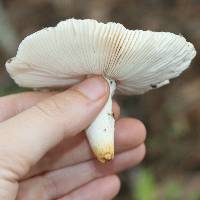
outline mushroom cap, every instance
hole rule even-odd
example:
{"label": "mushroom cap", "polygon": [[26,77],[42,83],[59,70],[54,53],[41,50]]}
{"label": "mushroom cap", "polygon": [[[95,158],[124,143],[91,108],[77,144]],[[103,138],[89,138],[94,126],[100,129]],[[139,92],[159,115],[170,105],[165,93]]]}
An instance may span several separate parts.
{"label": "mushroom cap", "polygon": [[26,37],[19,46],[16,57],[7,61],[6,66],[8,72],[18,85],[25,87],[37,88],[58,87],[67,87],[80,81],[88,75],[102,75],[117,82],[117,91],[123,94],[131,95],[143,93],[151,89],[157,88],[169,83],[169,79],[175,78],[190,65],[191,61],[195,56],[196,52],[192,44],[188,42],[182,36],[167,32],[157,32],[137,30],[129,30],[119,23],[99,23],[95,20],[88,19],[84,20],[69,19],[59,23],[54,27],[45,28]]}

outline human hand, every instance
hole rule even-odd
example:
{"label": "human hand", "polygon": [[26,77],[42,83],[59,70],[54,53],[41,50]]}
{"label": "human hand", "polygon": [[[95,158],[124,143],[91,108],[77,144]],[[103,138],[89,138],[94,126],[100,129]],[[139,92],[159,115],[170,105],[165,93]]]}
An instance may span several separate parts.
{"label": "human hand", "polygon": [[88,79],[77,85],[61,93],[51,93],[31,92],[12,95],[0,98],[0,199],[9,200],[34,200],[38,199],[43,200],[57,199],[62,200],[76,199],[87,200],[93,199],[100,200],[112,199],[118,193],[120,186],[120,182],[117,176],[112,174],[114,174],[137,164],[143,159],[145,152],[144,140],[146,132],[143,124],[138,120],[129,118],[119,119],[119,107],[115,102],[113,108],[116,120],[116,129],[115,140],[116,154],[114,160],[105,164],[101,164],[95,160],[87,142],[85,135],[82,131],[92,122],[102,108],[108,96],[108,87],[106,81],[99,77],[94,77]]}

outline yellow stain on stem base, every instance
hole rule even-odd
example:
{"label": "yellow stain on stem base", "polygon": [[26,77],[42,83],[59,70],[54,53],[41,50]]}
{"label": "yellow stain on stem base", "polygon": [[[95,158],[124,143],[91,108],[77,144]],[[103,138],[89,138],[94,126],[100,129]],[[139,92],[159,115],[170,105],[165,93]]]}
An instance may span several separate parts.
{"label": "yellow stain on stem base", "polygon": [[112,160],[114,157],[114,145],[112,146],[108,146],[103,149],[101,148],[97,148],[93,149],[93,151],[98,160],[102,163],[106,163],[108,161]]}

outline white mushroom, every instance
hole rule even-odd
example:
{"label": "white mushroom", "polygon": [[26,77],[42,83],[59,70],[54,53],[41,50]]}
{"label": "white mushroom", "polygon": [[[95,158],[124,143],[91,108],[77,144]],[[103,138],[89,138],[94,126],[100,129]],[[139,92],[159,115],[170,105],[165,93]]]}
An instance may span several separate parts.
{"label": "white mushroom", "polygon": [[102,75],[107,79],[110,87],[110,95],[105,106],[94,121],[86,131],[89,142],[94,153],[101,162],[114,158],[114,120],[112,114],[112,96],[115,90],[119,93],[128,95],[141,94],[154,88],[157,88],[169,83],[169,79],[176,77],[190,65],[191,61],[195,56],[196,52],[192,44],[186,41],[184,37],[166,32],[157,32],[137,30],[128,30],[123,25],[116,23],[98,23],[97,21],[88,19],[84,20],[69,19],[61,22],[55,27],[46,28],[41,30],[26,37],[21,43],[18,49],[16,57],[11,60],[7,61],[6,66],[8,72],[18,85],[33,88],[66,87],[81,81],[89,75]]}

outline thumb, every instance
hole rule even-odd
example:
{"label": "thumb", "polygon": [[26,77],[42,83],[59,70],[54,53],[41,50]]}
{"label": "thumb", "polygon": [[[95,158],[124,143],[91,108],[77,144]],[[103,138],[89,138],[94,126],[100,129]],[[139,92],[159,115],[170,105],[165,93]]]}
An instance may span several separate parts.
{"label": "thumb", "polygon": [[73,136],[84,129],[94,120],[98,113],[102,108],[106,101],[108,96],[108,87],[106,81],[100,77],[94,77],[88,79],[64,92],[63,92],[51,97],[35,106],[0,124],[0,129],[1,135],[0,146],[5,148],[1,148],[0,159],[2,155],[7,159],[10,158],[9,165],[17,167],[17,162],[20,161],[20,169],[24,169],[17,173],[17,179],[26,174],[32,165],[33,165],[49,150],[65,138]]}

